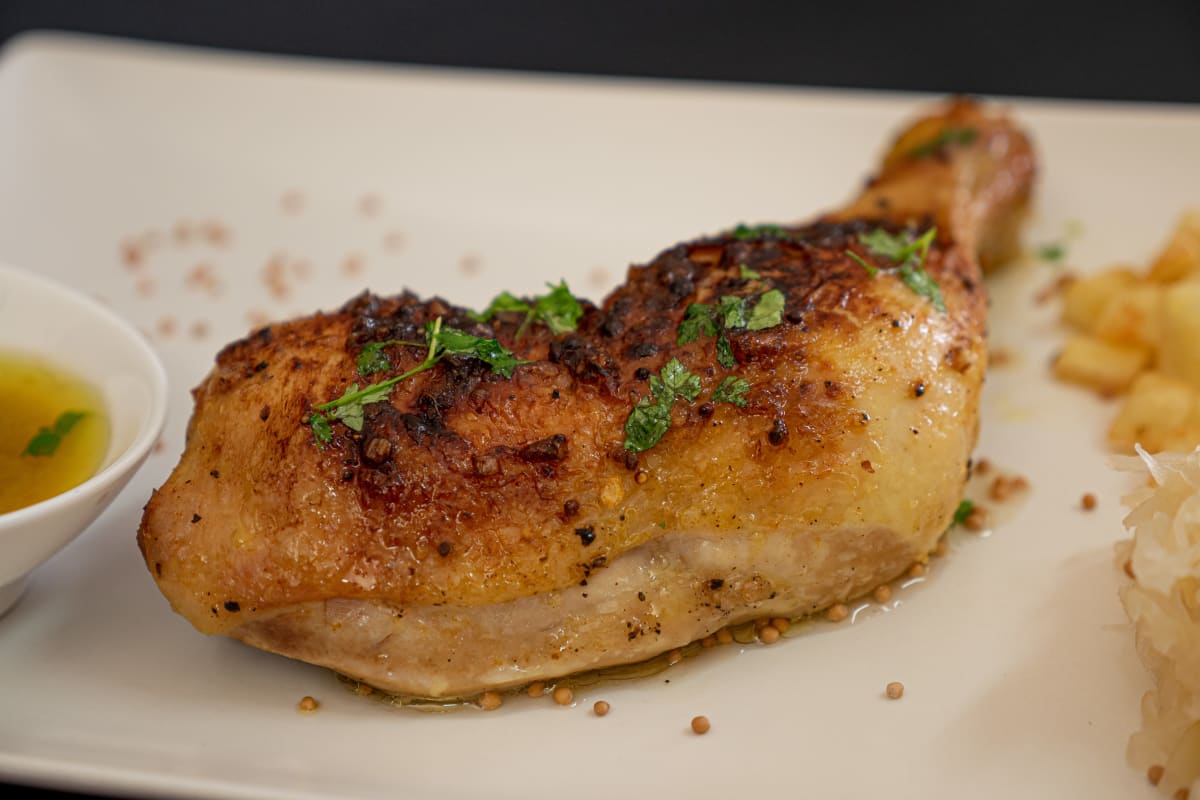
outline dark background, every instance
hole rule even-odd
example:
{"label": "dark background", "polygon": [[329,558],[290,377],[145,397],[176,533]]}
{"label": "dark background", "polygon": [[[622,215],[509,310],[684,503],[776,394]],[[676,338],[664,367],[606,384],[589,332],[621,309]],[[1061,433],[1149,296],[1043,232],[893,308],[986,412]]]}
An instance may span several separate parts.
{"label": "dark background", "polygon": [[363,60],[510,69],[807,85],[1072,98],[1200,102],[1200,3],[1195,0],[989,0],[827,0],[823,2],[570,0],[547,1],[449,0],[95,0],[0,0],[0,41],[30,29],[73,30],[194,45]]}
{"label": "dark background", "polygon": [[[1063,98],[1200,103],[1200,0],[1143,0],[1139,2],[1000,0],[986,2],[923,0],[794,2],[614,1],[511,2],[451,0],[208,0],[0,0],[0,43],[29,30],[68,30],[198,46],[328,58],[502,69],[856,88]],[[50,791],[26,795],[43,800],[76,797]]]}

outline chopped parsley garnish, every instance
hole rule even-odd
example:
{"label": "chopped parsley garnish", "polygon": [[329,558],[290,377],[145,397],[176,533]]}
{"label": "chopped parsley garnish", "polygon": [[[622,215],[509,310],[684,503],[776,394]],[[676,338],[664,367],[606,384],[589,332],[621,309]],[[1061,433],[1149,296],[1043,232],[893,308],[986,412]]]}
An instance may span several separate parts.
{"label": "chopped parsley garnish", "polygon": [[876,267],[850,249],[845,251],[848,256],[867,270],[873,278],[878,272],[895,273],[915,293],[929,299],[938,311],[946,312],[943,296],[937,283],[924,269],[925,260],[937,232],[936,226],[931,228],[915,239],[908,233],[893,235],[880,227],[868,233],[859,233],[858,240],[871,254],[892,261],[890,266]]}
{"label": "chopped parsley garnish", "polygon": [[742,224],[738,224],[730,234],[733,238],[741,240],[767,236],[782,237],[786,237],[790,235],[786,229],[781,226],[774,224],[764,224],[749,226]]}
{"label": "chopped parsley garnish", "polygon": [[1038,258],[1045,261],[1058,261],[1065,257],[1066,253],[1066,246],[1060,243],[1047,243],[1039,247],[1037,251]]}
{"label": "chopped parsley garnish", "polygon": [[672,402],[677,396],[690,402],[694,401],[702,389],[700,377],[690,371],[676,358],[672,358],[662,369],[659,376],[651,376],[649,381],[652,394],[660,401]]}
{"label": "chopped parsley garnish", "polygon": [[656,445],[671,425],[671,408],[677,396],[689,402],[694,401],[701,391],[701,382],[699,376],[691,372],[676,358],[672,358],[662,369],[659,375],[650,377],[651,396],[641,398],[630,413],[625,426],[626,436],[624,448],[636,453],[645,451]]}
{"label": "chopped parsley garnish", "polygon": [[66,411],[59,415],[51,427],[40,427],[38,432],[32,437],[22,454],[23,456],[46,457],[53,456],[61,444],[64,437],[69,434],[78,422],[87,416],[87,412],[73,411]]}
{"label": "chopped parsley garnish", "polygon": [[624,444],[625,449],[635,453],[642,452],[651,448],[658,443],[671,425],[670,403],[665,404],[648,397],[643,397],[637,403],[627,419],[625,426],[626,438]]}
{"label": "chopped parsley garnish", "polygon": [[750,387],[749,382],[742,378],[730,375],[725,377],[713,392],[712,397],[713,402],[719,403],[723,402],[734,404],[740,408],[746,406],[747,402],[745,395]]}
{"label": "chopped parsley garnish", "polygon": [[746,321],[747,330],[754,331],[767,329],[777,326],[782,322],[785,299],[781,291],[777,289],[773,289],[764,293],[751,310]]}
{"label": "chopped parsley garnish", "polygon": [[360,375],[365,377],[378,372],[383,372],[391,369],[393,365],[383,349],[393,345],[401,345],[424,346],[416,343],[409,343],[393,340],[379,342],[372,342],[367,344],[360,353],[357,359],[357,367]]}
{"label": "chopped parsley garnish", "polygon": [[320,414],[315,413],[309,417],[309,425],[313,432],[315,440],[321,445],[329,442],[332,438],[332,428],[327,418]]}
{"label": "chopped parsley garnish", "polygon": [[746,309],[748,298],[727,295],[720,298],[719,317],[723,326],[727,329],[736,329],[745,328],[747,324]]}
{"label": "chopped parsley garnish", "polygon": [[723,332],[717,338],[716,347],[718,364],[727,369],[731,369],[735,367],[737,362],[728,339]]}
{"label": "chopped parsley garnish", "polygon": [[959,526],[964,524],[975,508],[974,502],[969,499],[963,499],[958,506],[953,515],[952,526]]}
{"label": "chopped parsley garnish", "polygon": [[677,330],[677,344],[682,345],[692,342],[701,336],[716,336],[717,361],[728,370],[737,364],[725,332],[729,330],[763,330],[777,326],[782,323],[785,298],[780,290],[772,289],[757,297],[721,296],[716,306],[697,303],[690,304]]}
{"label": "chopped parsley garnish", "polygon": [[[460,330],[442,326],[442,317],[425,325],[426,343],[393,341],[380,343],[374,355],[382,355],[379,349],[389,344],[427,348],[426,358],[417,366],[397,376],[359,389],[357,383],[352,384],[335,400],[314,406],[307,421],[317,442],[323,445],[332,439],[330,420],[340,421],[353,431],[362,431],[365,405],[386,401],[393,386],[406,379],[431,368],[448,355],[461,355],[480,360],[489,365],[494,373],[510,379],[515,367],[526,362],[518,358],[494,339],[476,337]],[[363,371],[363,360],[360,353],[358,368]],[[374,360],[367,366],[376,366]]]}
{"label": "chopped parsley garnish", "polygon": [[[700,376],[691,372],[676,358],[671,358],[657,376],[653,375],[649,378],[651,394],[639,400],[627,419],[625,427],[626,436],[624,448],[633,452],[642,452],[655,446],[671,426],[671,410],[677,398],[692,404],[703,391]],[[749,381],[731,374],[725,377],[713,391],[711,397],[713,403],[728,403],[744,408],[747,403],[745,396],[750,388]]]}
{"label": "chopped parsley garnish", "polygon": [[738,268],[739,270],[739,277],[744,280],[757,280],[762,278],[761,274],[744,264],[739,264]]}
{"label": "chopped parsley garnish", "polygon": [[692,303],[687,309],[683,320],[678,327],[678,333],[677,344],[682,345],[695,341],[700,335],[715,336],[718,331],[711,307],[701,303]]}
{"label": "chopped parsley garnish", "polygon": [[926,158],[943,151],[948,147],[954,145],[967,145],[973,142],[978,136],[978,129],[971,127],[960,127],[948,126],[940,131],[934,138],[915,147],[910,152],[910,157],[917,159]]}
{"label": "chopped parsley garnish", "polygon": [[578,322],[583,313],[583,309],[576,298],[572,295],[565,281],[560,281],[558,285],[547,283],[551,291],[547,294],[534,297],[531,303],[516,297],[507,291],[494,298],[489,306],[481,313],[470,312],[469,316],[477,321],[485,322],[491,319],[496,313],[509,312],[525,313],[525,317],[514,336],[518,339],[531,322],[541,322],[555,335],[576,330]]}

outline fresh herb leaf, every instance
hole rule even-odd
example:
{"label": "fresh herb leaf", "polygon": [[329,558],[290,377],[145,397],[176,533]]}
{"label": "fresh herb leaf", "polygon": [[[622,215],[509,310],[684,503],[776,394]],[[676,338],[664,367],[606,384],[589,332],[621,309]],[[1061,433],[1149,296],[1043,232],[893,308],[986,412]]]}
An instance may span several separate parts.
{"label": "fresh herb leaf", "polygon": [[785,299],[781,291],[777,289],[772,289],[763,294],[750,312],[749,316],[746,321],[746,328],[751,331],[762,330],[777,326],[782,322]]}
{"label": "fresh herb leaf", "polygon": [[331,418],[335,420],[340,421],[353,431],[357,432],[361,432],[364,423],[365,415],[365,401],[355,402],[344,406],[334,408],[331,413]]}
{"label": "fresh herb leaf", "polygon": [[946,309],[940,288],[935,279],[922,269],[917,269],[906,265],[900,268],[899,274],[903,282],[915,293],[929,299],[937,310],[944,313]]}
{"label": "fresh herb leaf", "polygon": [[[338,399],[314,406],[313,412],[329,411],[329,418],[342,422],[355,431],[362,430],[366,405],[381,402],[387,399],[392,388],[398,383],[414,375],[431,368],[448,355],[462,355],[478,359],[488,364],[494,373],[510,378],[516,366],[529,362],[519,359],[496,340],[476,337],[454,328],[443,327],[442,318],[438,317],[432,322],[426,324],[426,343],[393,342],[405,346],[423,346],[427,348],[426,358],[415,367],[395,377],[369,385],[360,390],[357,383],[348,387]],[[321,414],[313,413],[308,420],[318,444],[328,442],[332,436],[328,419]]]}
{"label": "fresh herb leaf", "polygon": [[525,313],[525,318],[518,328],[515,338],[519,338],[529,324],[536,321],[545,324],[554,335],[576,330],[578,322],[583,313],[582,306],[572,294],[566,282],[561,280],[558,285],[547,283],[550,293],[534,297],[532,303],[520,299],[506,291],[496,296],[482,313],[468,312],[469,316],[477,321],[485,322],[491,319],[496,313],[507,312],[518,312]]}
{"label": "fresh herb leaf", "polygon": [[771,224],[765,224],[750,226],[743,224],[738,224],[730,235],[736,239],[742,240],[767,236],[782,237],[788,236],[787,230],[779,225]]}
{"label": "fresh herb leaf", "polygon": [[626,435],[624,448],[633,452],[642,452],[655,446],[670,427],[671,420],[670,413],[673,404],[678,397],[692,403],[703,390],[699,376],[691,372],[676,358],[672,358],[662,369],[659,375],[650,377],[651,396],[642,398],[634,407],[627,419],[625,427]]}
{"label": "fresh herb leaf", "polygon": [[776,326],[782,323],[785,298],[781,291],[773,289],[762,294],[751,308],[750,303],[754,298],[725,295],[720,298],[716,307],[698,303],[690,304],[678,328],[677,344],[682,345],[694,341],[701,335],[717,337],[716,346],[718,364],[730,370],[737,364],[726,331],[743,329],[760,330]]}
{"label": "fresh herb leaf", "polygon": [[[443,354],[464,355],[478,359],[489,365],[494,373],[510,379],[516,366],[529,362],[516,358],[514,354],[505,348],[496,339],[476,337],[454,328],[442,327],[436,335],[436,353],[435,358],[439,359]],[[427,337],[435,336],[427,324]]]}
{"label": "fresh herb leaf", "polygon": [[974,502],[969,499],[963,499],[958,506],[953,515],[952,526],[959,526],[964,524],[975,508]]}
{"label": "fresh herb leaf", "polygon": [[978,137],[978,129],[971,127],[962,127],[948,126],[940,131],[934,138],[913,148],[910,152],[910,156],[915,159],[925,158],[936,154],[953,145],[968,145]]}
{"label": "fresh herb leaf", "polygon": [[582,307],[570,291],[565,280],[556,285],[547,283],[551,290],[548,294],[536,298],[532,311],[533,317],[547,326],[553,334],[557,335],[562,333],[576,330],[578,322],[583,313]]}
{"label": "fresh herb leaf", "polygon": [[493,299],[487,308],[481,313],[469,311],[467,315],[478,322],[485,322],[491,319],[496,313],[507,312],[516,312],[527,313],[532,309],[529,304],[508,292],[504,291]]}
{"label": "fresh herb leaf", "polygon": [[892,234],[881,228],[859,235],[858,239],[872,254],[893,261],[892,265],[878,269],[848,248],[845,252],[850,258],[865,268],[873,278],[878,272],[897,273],[901,279],[913,292],[930,300],[938,311],[946,312],[944,300],[937,281],[924,270],[925,259],[937,233],[936,227],[932,227],[919,237],[913,238],[908,234]]}
{"label": "fresh herb leaf", "polygon": [[859,242],[875,255],[897,262],[905,261],[912,255],[922,249],[924,238],[935,236],[936,229],[932,228],[917,239],[913,239],[907,232],[900,234],[892,234],[881,228],[877,228],[871,232],[859,234]]}
{"label": "fresh herb leaf", "polygon": [[655,390],[655,380],[669,393],[667,397],[672,400],[677,396],[690,402],[694,401],[701,391],[701,381],[699,376],[691,372],[676,358],[672,358],[660,371],[660,379],[651,376],[651,387],[657,397],[662,397],[661,392]]}
{"label": "fresh herb leaf", "polygon": [[319,413],[314,413],[310,415],[308,423],[313,432],[314,437],[320,448],[332,440],[332,429],[328,420],[325,416]]}
{"label": "fresh herb leaf", "polygon": [[71,411],[65,411],[56,420],[53,427],[54,432],[60,436],[64,436],[70,433],[77,423],[87,416],[87,412]]}
{"label": "fresh herb leaf", "polygon": [[868,273],[870,277],[874,277],[880,270],[872,265],[852,250],[847,249],[845,252],[849,257],[865,269]]}
{"label": "fresh herb leaf", "polygon": [[53,456],[61,442],[61,437],[51,429],[42,426],[37,433],[32,437],[22,454],[24,456],[35,456],[44,457]]}
{"label": "fresh herb leaf", "polygon": [[735,376],[726,376],[713,392],[712,397],[713,402],[722,402],[731,403],[739,407],[745,407],[747,403],[745,396],[750,387],[749,382],[742,378]]}
{"label": "fresh herb leaf", "polygon": [[40,427],[37,433],[31,438],[22,454],[23,456],[46,457],[53,456],[62,442],[63,437],[70,433],[77,423],[87,416],[87,412],[67,411],[59,415],[51,427]]}
{"label": "fresh herb leaf", "polygon": [[625,449],[635,453],[643,452],[655,446],[670,427],[670,403],[661,403],[647,397],[639,400],[627,419],[625,426],[626,438],[624,444]]}
{"label": "fresh herb leaf", "polygon": [[739,277],[744,280],[757,280],[762,278],[760,273],[750,268],[745,263],[738,265],[739,271]]}
{"label": "fresh herb leaf", "polygon": [[715,336],[717,332],[717,326],[714,316],[714,311],[712,307],[704,304],[692,303],[687,309],[683,320],[678,327],[677,345],[682,345],[695,341],[700,335]]}
{"label": "fresh herb leaf", "polygon": [[387,346],[400,343],[393,341],[384,341],[382,342],[371,342],[364,346],[357,359],[357,368],[361,376],[365,377],[378,372],[391,370],[393,365],[383,349]]}
{"label": "fresh herb leaf", "polygon": [[1041,260],[1050,261],[1058,261],[1065,257],[1066,253],[1066,249],[1064,245],[1060,243],[1048,243],[1038,247],[1037,254]]}
{"label": "fresh herb leaf", "polygon": [[347,387],[339,401],[346,401],[342,404],[330,406],[330,417],[334,420],[341,421],[348,427],[357,432],[362,430],[364,418],[364,405],[379,402],[386,398],[388,393],[388,389],[380,389],[378,385],[369,386],[360,394],[357,382]]}
{"label": "fresh herb leaf", "polygon": [[717,338],[716,348],[718,364],[727,369],[731,369],[735,367],[737,363],[729,341],[723,331]]}
{"label": "fresh herb leaf", "polygon": [[747,298],[725,295],[720,298],[720,308],[719,313],[723,326],[727,329],[738,329],[746,327],[747,321],[745,311]]}

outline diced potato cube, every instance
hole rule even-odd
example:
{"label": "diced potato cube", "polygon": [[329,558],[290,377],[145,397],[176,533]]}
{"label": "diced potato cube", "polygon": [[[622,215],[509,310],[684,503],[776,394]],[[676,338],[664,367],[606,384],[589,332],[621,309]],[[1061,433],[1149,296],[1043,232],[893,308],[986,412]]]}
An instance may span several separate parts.
{"label": "diced potato cube", "polygon": [[1172,233],[1172,237],[1152,265],[1149,272],[1149,279],[1161,283],[1175,282],[1189,275],[1200,274],[1200,208],[1185,213]]}
{"label": "diced potato cube", "polygon": [[1069,285],[1064,292],[1064,321],[1082,331],[1088,332],[1092,330],[1098,316],[1112,298],[1122,291],[1139,281],[1133,270],[1125,267],[1113,267],[1094,275],[1080,278]]}
{"label": "diced potato cube", "polygon": [[1128,388],[1138,374],[1150,361],[1150,352],[1147,348],[1112,344],[1087,335],[1072,335],[1053,365],[1055,374],[1060,379],[1084,384],[1106,394],[1116,394]]}
{"label": "diced potato cube", "polygon": [[1097,336],[1112,343],[1155,348],[1160,341],[1164,287],[1157,284],[1146,283],[1131,286],[1120,291],[1110,298],[1096,319],[1091,331]]}
{"label": "diced potato cube", "polygon": [[1137,378],[1109,430],[1109,440],[1113,446],[1128,451],[1138,442],[1151,453],[1179,447],[1198,431],[1192,431],[1193,420],[1200,420],[1200,394],[1187,384],[1156,372],[1145,372]]}
{"label": "diced potato cube", "polygon": [[1167,287],[1164,295],[1161,334],[1158,355],[1159,369],[1166,374],[1184,380],[1200,391],[1200,280],[1190,280]]}

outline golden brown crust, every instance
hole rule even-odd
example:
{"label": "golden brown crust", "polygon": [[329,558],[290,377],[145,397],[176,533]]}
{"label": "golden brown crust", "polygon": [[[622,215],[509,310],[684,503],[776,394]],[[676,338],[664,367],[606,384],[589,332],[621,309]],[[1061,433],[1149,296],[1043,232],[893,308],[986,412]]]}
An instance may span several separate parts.
{"label": "golden brown crust", "polygon": [[[209,377],[196,390],[187,448],[176,470],[148,504],[138,537],[146,562],[174,608],[205,632],[222,633],[304,604],[346,600],[375,601],[391,608],[490,605],[556,592],[575,585],[665,532],[764,532],[815,527],[873,526],[902,536],[917,559],[931,548],[957,503],[977,427],[977,403],[986,361],[984,292],[975,250],[984,245],[999,254],[1007,244],[996,232],[1022,213],[1033,175],[1028,143],[1008,121],[961,101],[923,125],[925,132],[972,124],[975,140],[915,157],[910,133],[900,139],[880,175],[848,211],[811,224],[743,238],[728,234],[670,247],[648,265],[631,267],[628,280],[598,307],[587,304],[576,332],[553,336],[539,324],[516,336],[520,318],[508,314],[482,325],[442,300],[360,295],[340,310],[268,327],[222,350]],[[452,358],[396,386],[388,402],[368,405],[361,434],[336,424],[333,440],[321,449],[304,423],[313,405],[336,397],[359,377],[354,359],[368,342],[423,339],[422,326],[438,316],[449,326],[497,339],[528,361],[505,380],[478,361]],[[937,222],[940,234],[925,266],[945,295],[946,314],[892,276],[872,276],[846,255],[859,233],[875,228],[922,230]],[[688,306],[770,287],[784,292],[786,314],[777,328],[729,333],[737,367],[720,367],[712,336],[679,346],[676,332]],[[635,457],[622,447],[625,420],[654,372],[676,357],[703,379],[701,400],[674,404],[671,429],[656,447]],[[749,381],[746,408],[702,402],[729,373]],[[416,347],[388,349],[398,370],[415,366],[425,354]],[[762,277],[743,279],[742,264]]]}

